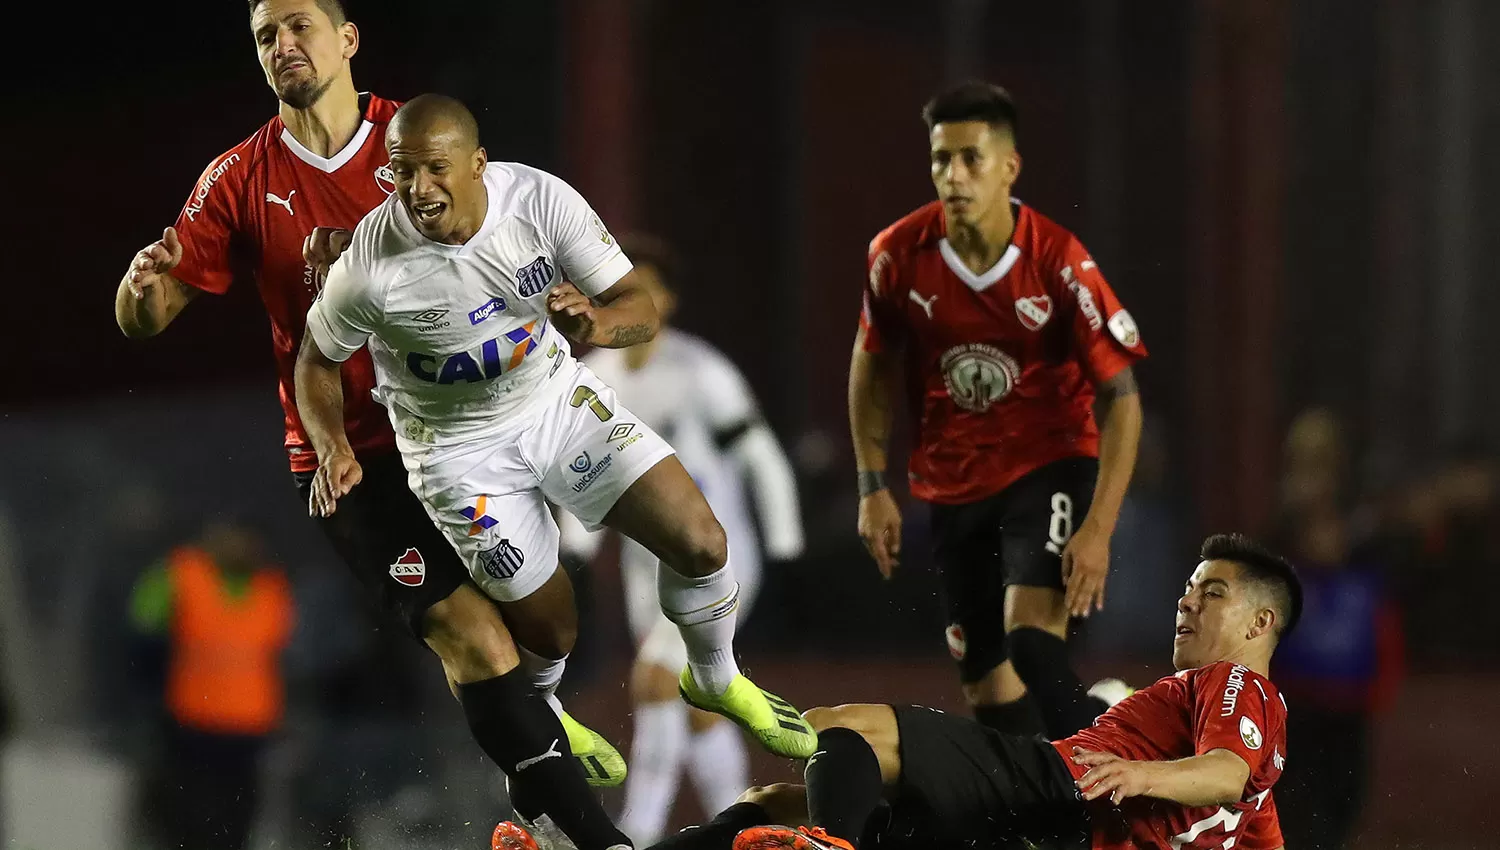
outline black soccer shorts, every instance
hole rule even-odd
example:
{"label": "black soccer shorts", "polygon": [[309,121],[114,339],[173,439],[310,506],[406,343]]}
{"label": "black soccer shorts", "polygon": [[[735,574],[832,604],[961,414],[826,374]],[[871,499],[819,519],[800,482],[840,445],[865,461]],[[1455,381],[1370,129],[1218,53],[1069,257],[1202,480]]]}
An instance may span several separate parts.
{"label": "black soccer shorts", "polygon": [[940,573],[948,623],[948,645],[959,666],[961,679],[965,683],[977,682],[1006,659],[1004,620],[1006,587],[1017,585],[1062,589],[1061,553],[1091,505],[1098,469],[1098,459],[1085,457],[1062,460],[1034,470],[997,494],[973,503],[932,506],[934,559]]}
{"label": "black soccer shorts", "polygon": [[[359,455],[363,480],[338,501],[335,514],[317,521],[339,555],[363,586],[367,597],[383,615],[398,622],[420,640],[424,635],[424,619],[428,608],[445,599],[470,577],[456,552],[431,521],[420,501],[407,485],[407,472],[397,451]],[[308,507],[313,472],[293,473],[304,511]]]}
{"label": "black soccer shorts", "polygon": [[924,838],[932,845],[998,846],[1022,838],[1042,847],[1072,850],[1090,847],[1089,820],[1071,775],[1060,754],[1049,743],[1038,738],[1003,734],[969,719],[918,706],[895,706],[902,771],[891,808],[898,811],[915,805],[925,812],[923,833],[930,827],[932,834],[910,838]]}

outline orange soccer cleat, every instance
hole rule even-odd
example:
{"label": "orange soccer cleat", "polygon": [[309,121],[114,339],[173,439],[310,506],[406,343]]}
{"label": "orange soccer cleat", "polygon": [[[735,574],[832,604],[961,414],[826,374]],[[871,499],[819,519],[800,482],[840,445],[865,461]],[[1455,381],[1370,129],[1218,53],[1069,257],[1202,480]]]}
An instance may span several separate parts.
{"label": "orange soccer cleat", "polygon": [[796,829],[785,826],[758,826],[743,830],[735,837],[732,850],[854,850],[853,845],[846,840],[830,835],[820,827],[800,827]]}
{"label": "orange soccer cleat", "polygon": [[538,850],[538,845],[531,835],[522,827],[510,821],[498,823],[492,835],[492,850]]}

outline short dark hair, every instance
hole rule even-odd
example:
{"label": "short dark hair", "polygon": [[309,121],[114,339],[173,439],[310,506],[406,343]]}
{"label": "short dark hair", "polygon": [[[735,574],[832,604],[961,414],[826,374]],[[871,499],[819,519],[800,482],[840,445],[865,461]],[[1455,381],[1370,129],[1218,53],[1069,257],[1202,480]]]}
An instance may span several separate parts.
{"label": "short dark hair", "polygon": [[941,123],[981,121],[995,127],[1003,127],[1009,130],[1013,140],[1018,138],[1019,128],[1018,112],[1010,93],[1000,86],[980,81],[967,81],[938,93],[927,102],[922,111],[922,117],[929,130]]}
{"label": "short dark hair", "polygon": [[1232,561],[1239,565],[1252,583],[1260,586],[1267,592],[1278,615],[1277,637],[1282,640],[1294,630],[1301,616],[1303,604],[1303,593],[1300,579],[1294,566],[1286,559],[1245,535],[1237,533],[1211,535],[1204,542],[1200,550],[1200,559]]}
{"label": "short dark hair", "polygon": [[[341,0],[315,0],[316,5],[326,14],[336,27],[348,21],[348,15]],[[248,13],[253,16],[256,10],[268,0],[248,0]]]}
{"label": "short dark hair", "polygon": [[458,99],[442,94],[426,93],[414,97],[403,104],[392,117],[388,127],[388,134],[402,135],[414,131],[431,132],[435,129],[449,127],[458,131],[461,141],[476,148],[480,146],[479,131],[477,121],[471,111]]}
{"label": "short dark hair", "polygon": [[683,262],[681,257],[671,244],[661,238],[651,234],[639,232],[630,232],[619,235],[616,240],[623,253],[636,265],[649,265],[655,268],[662,283],[666,288],[674,293],[678,293],[683,272]]}

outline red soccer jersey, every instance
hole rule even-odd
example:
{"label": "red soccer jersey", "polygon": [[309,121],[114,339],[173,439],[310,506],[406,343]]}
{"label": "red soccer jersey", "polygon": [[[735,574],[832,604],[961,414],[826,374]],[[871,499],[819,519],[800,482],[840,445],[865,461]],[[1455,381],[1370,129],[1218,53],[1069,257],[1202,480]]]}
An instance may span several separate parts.
{"label": "red soccer jersey", "polygon": [[[293,471],[313,471],[318,464],[297,412],[294,396],[294,368],[309,309],[317,293],[314,274],[302,257],[303,242],[316,225],[353,229],[366,213],[384,201],[395,189],[384,144],[386,126],[400,104],[365,94],[363,120],[354,138],[332,158],[319,157],[296,141],[279,116],[207,166],[175,224],[183,246],[183,259],[172,274],[185,283],[217,295],[227,291],[237,271],[252,271],[272,324],[273,345],[278,369],[280,397],[285,416],[285,444]],[[368,352],[362,349],[342,365],[345,429],[354,451],[395,450],[394,437],[386,413],[373,399],[374,371]]]}
{"label": "red soccer jersey", "polygon": [[1285,844],[1273,795],[1268,794],[1263,801],[1248,818],[1248,822],[1235,846],[1236,850],[1280,850]]}
{"label": "red soccer jersey", "polygon": [[1011,245],[993,268],[979,276],[964,266],[947,242],[942,206],[936,201],[913,212],[879,234],[871,243],[862,317],[867,352],[901,349],[917,445],[908,464],[912,495],[927,501],[947,504],[972,502],[999,492],[1029,472],[1062,459],[1098,455],[1099,432],[1093,416],[1094,388],[1147,354],[1139,332],[1081,243],[1070,232],[1025,205],[1014,202],[1016,223]]}
{"label": "red soccer jersey", "polygon": [[1259,813],[1284,765],[1286,704],[1270,680],[1234,663],[1220,662],[1169,676],[1119,703],[1097,719],[1093,726],[1054,744],[1077,780],[1088,770],[1071,761],[1073,747],[1111,753],[1129,760],[1169,761],[1200,755],[1216,749],[1225,749],[1243,758],[1251,770],[1240,801],[1231,806],[1191,808],[1163,800],[1142,797],[1127,799],[1118,809],[1101,800],[1089,804],[1095,850],[1133,850],[1140,847],[1167,850],[1226,850],[1239,844],[1253,820],[1258,842],[1279,837],[1279,825],[1263,822]]}

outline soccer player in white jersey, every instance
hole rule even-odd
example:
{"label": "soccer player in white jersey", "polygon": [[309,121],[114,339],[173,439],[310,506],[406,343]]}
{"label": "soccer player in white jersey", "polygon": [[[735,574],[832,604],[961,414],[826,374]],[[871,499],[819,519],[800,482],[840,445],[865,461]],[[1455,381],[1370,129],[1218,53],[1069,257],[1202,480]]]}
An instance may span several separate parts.
{"label": "soccer player in white jersey", "polygon": [[[680,631],[688,653],[678,688],[689,703],[734,719],[773,753],[803,759],[814,751],[817,737],[793,707],[753,685],[738,669],[731,647],[739,596],[724,531],[669,445],[618,402],[612,390],[571,355],[568,338],[600,347],[624,347],[649,340],[659,326],[655,306],[626,257],[584,199],[561,179],[518,163],[488,163],[472,113],[455,99],[424,94],[399,109],[386,134],[397,193],[362,219],[310,310],[296,371],[298,408],[322,463],[314,483],[311,509],[326,516],[360,479],[360,469],[343,434],[339,363],[367,344],[376,368],[377,394],[390,413],[412,488],[483,590],[499,601],[526,598],[557,570],[558,529],[546,504],[549,499],[593,527],[608,526],[640,542],[659,557],[658,594],[662,609]],[[551,756],[550,752],[519,761],[512,777]]]}
{"label": "soccer player in white jersey", "polygon": [[[662,318],[663,327],[652,340],[624,349],[595,348],[582,361],[647,425],[670,442],[726,531],[739,585],[741,618],[747,613],[759,584],[761,545],[747,505],[747,491],[755,502],[767,557],[781,562],[800,556],[804,543],[795,478],[784,451],[763,418],[745,378],[727,357],[700,337],[665,326],[675,311],[679,266],[673,251],[658,240],[637,234],[619,239]],[[623,540],[620,558],[629,622],[638,646],[632,684],[634,733],[621,827],[640,846],[657,842],[666,826],[684,768],[706,812],[728,808],[748,784],[747,756],[739,732],[716,715],[690,709],[677,699],[677,675],[686,662],[686,649],[678,632],[656,604],[657,559],[638,542]],[[564,551],[587,560],[593,557],[605,535],[590,531],[564,511],[559,516]]]}

